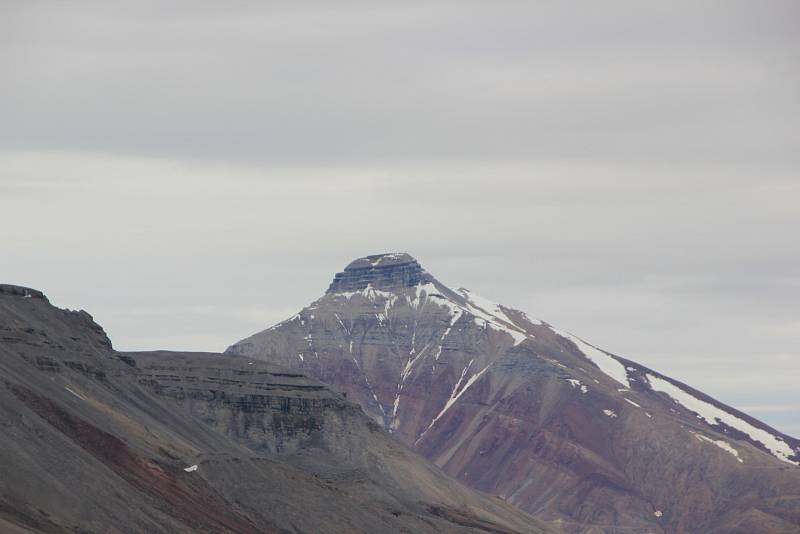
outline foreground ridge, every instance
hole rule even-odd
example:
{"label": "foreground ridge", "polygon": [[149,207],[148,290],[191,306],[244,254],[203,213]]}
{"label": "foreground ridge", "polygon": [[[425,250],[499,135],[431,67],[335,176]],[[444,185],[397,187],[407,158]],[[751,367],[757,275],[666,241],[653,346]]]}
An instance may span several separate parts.
{"label": "foreground ridge", "polygon": [[399,532],[448,533],[553,533],[557,529],[496,499],[464,486],[392,438],[344,396],[299,372],[262,361],[209,353],[151,352],[124,353],[115,351],[102,328],[87,313],[57,309],[39,291],[2,284],[0,296],[0,533],[116,532],[181,533]]}

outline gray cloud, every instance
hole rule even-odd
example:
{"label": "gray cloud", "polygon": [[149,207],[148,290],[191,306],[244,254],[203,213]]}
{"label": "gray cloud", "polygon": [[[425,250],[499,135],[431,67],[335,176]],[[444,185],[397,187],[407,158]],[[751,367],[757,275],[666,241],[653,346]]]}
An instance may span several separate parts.
{"label": "gray cloud", "polygon": [[113,151],[166,156],[345,163],[538,158],[671,164],[678,160],[714,164],[796,167],[798,78],[794,21],[798,20],[796,2],[775,3],[755,9],[750,3],[718,2],[657,7],[628,2],[589,6],[542,3],[438,3],[387,8],[345,2],[333,8],[317,5],[296,9],[241,5],[222,13],[209,5],[204,9],[121,9],[111,2],[80,10],[62,3],[21,4],[17,16],[5,17],[9,80],[4,85],[11,118],[0,137],[6,145]]}
{"label": "gray cloud", "polygon": [[387,5],[353,2],[291,4],[251,2],[136,3],[5,2],[0,23],[0,221],[2,280],[41,287],[58,305],[87,308],[106,326],[119,348],[182,348],[215,350],[283,318],[321,294],[332,275],[354,257],[389,250],[408,250],[445,283],[465,286],[572,331],[598,345],[671,374],[798,436],[800,423],[794,392],[800,376],[800,332],[796,303],[800,301],[800,250],[793,230],[799,227],[800,82],[797,2],[675,2],[659,6],[630,1],[598,4],[446,2]]}

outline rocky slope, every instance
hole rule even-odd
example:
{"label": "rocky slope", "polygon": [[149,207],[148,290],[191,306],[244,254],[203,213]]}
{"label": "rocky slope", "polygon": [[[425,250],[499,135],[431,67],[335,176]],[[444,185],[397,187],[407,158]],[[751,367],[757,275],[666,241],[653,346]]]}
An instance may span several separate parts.
{"label": "rocky slope", "polygon": [[227,353],[295,368],[339,389],[358,402],[375,421],[454,476],[476,488],[498,495],[524,510],[558,522],[573,532],[714,533],[798,532],[800,528],[800,442],[681,383],[637,363],[603,351],[522,312],[490,302],[464,289],[453,290],[438,281],[407,254],[384,254],[357,259],[336,275],[326,294],[290,319],[231,346]]}
{"label": "rocky slope", "polygon": [[14,286],[0,286],[0,533],[173,533],[178,532],[257,533],[490,532],[495,533],[554,532],[553,528],[497,499],[467,488],[389,436],[356,406],[319,382],[270,363],[211,354],[115,352],[101,327],[86,313],[54,308],[40,292]]}

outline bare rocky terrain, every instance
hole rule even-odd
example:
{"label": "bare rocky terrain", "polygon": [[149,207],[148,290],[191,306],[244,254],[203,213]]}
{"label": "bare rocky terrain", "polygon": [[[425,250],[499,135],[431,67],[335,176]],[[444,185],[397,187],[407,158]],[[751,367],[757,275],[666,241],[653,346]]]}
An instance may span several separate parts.
{"label": "bare rocky terrain", "polygon": [[343,533],[547,533],[558,529],[512,507],[508,502],[466,487],[394,439],[347,398],[299,372],[251,358],[205,353],[122,353],[115,351],[103,330],[86,312],[54,308],[42,293],[31,289],[0,285],[0,533]]}
{"label": "bare rocky terrain", "polygon": [[466,484],[501,498],[570,532],[613,533],[799,533],[800,529],[800,442],[692,388],[633,361],[607,353],[526,313],[488,301],[464,289],[452,289],[438,281],[408,254],[383,254],[357,259],[335,276],[326,294],[291,318],[230,346],[227,354],[278,364],[315,377],[355,400],[376,423]]}

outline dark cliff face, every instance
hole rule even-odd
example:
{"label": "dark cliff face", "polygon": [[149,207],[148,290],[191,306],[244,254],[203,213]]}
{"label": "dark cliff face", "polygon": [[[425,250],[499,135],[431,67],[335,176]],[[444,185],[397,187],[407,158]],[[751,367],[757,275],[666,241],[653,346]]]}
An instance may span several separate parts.
{"label": "dark cliff face", "polygon": [[327,293],[292,318],[233,345],[227,352],[299,369],[344,392],[381,426],[459,479],[479,489],[499,495],[523,509],[563,523],[565,529],[576,532],[746,532],[793,532],[800,524],[800,470],[797,466],[800,442],[693,389],[634,362],[608,354],[567,333],[516,310],[490,302],[464,289],[454,290],[440,283],[408,255],[377,255],[356,260],[335,278]]}
{"label": "dark cliff face", "polygon": [[[0,341],[9,345],[40,346],[49,349],[66,349],[83,350],[96,357],[104,354],[113,346],[102,327],[95,322],[90,314],[85,311],[62,310],[50,306],[47,297],[40,291],[24,287],[5,284],[0,284],[0,296],[7,304],[14,304],[5,308],[6,315],[0,323]],[[43,366],[47,366],[52,359],[40,352],[32,357]]]}
{"label": "dark cliff face", "polygon": [[414,258],[405,253],[392,253],[369,256],[355,260],[345,267],[344,271],[336,274],[328,290],[329,293],[354,291],[359,291],[370,285],[376,289],[387,290],[415,286],[421,282],[431,280],[431,278]]}
{"label": "dark cliff face", "polygon": [[553,532],[550,527],[500,501],[466,488],[391,438],[343,396],[303,374],[260,361],[210,354],[163,352],[122,354],[113,350],[101,327],[86,313],[56,309],[39,291],[0,287],[0,532],[163,533],[186,532],[246,533],[283,532]]}
{"label": "dark cliff face", "polygon": [[0,295],[15,296],[26,298],[35,298],[49,302],[43,293],[37,290],[21,286],[6,284],[0,284]]}

